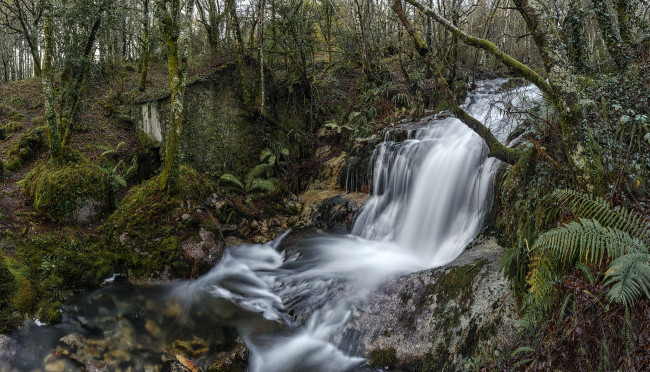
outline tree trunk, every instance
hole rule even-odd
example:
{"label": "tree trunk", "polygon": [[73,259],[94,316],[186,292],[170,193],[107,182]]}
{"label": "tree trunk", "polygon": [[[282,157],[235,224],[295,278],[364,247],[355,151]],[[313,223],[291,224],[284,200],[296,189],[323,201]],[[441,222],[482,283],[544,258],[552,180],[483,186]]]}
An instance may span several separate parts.
{"label": "tree trunk", "polygon": [[150,54],[149,49],[149,0],[143,0],[143,30],[142,43],[141,74],[139,84],[139,91],[145,91],[148,72]]}
{"label": "tree trunk", "polygon": [[49,133],[49,149],[51,161],[52,160],[60,164],[63,160],[63,152],[61,146],[61,142],[55,105],[55,99],[53,82],[52,57],[54,41],[50,15],[49,14],[50,9],[47,9],[48,14],[45,15],[44,24],[44,39],[45,45],[43,62],[42,83],[45,100],[45,111],[46,121],[48,125]]}
{"label": "tree trunk", "polygon": [[622,69],[626,67],[629,63],[630,57],[630,51],[627,44],[624,42],[619,29],[619,24],[607,0],[593,0],[594,11],[597,19],[602,36],[609,52],[617,66]]}
{"label": "tree trunk", "polygon": [[[170,87],[170,114],[166,144],[164,165],[160,180],[161,189],[165,192],[168,197],[175,194],[178,190],[179,154],[180,139],[182,131],[186,72],[189,50],[189,30],[183,34],[180,40],[182,25],[180,0],[159,0],[157,4],[161,13],[160,20],[163,32],[163,36],[168,48],[168,68]],[[190,28],[193,10],[193,0],[187,2],[186,15],[187,19],[186,23]],[[170,5],[168,10],[167,3]]]}
{"label": "tree trunk", "polygon": [[245,106],[251,106],[252,100],[245,68],[245,57],[244,44],[237,14],[235,0],[226,0],[229,14],[230,16],[230,21],[231,29],[235,37],[236,50],[238,65],[238,70],[240,77],[240,81],[242,92],[242,99]]}

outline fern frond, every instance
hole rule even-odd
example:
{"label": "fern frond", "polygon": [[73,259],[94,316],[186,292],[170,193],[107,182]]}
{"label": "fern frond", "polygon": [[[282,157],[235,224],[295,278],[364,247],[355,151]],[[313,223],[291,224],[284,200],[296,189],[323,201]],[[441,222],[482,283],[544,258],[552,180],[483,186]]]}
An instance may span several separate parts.
{"label": "fern frond", "polygon": [[265,172],[270,169],[270,165],[266,163],[262,163],[257,165],[250,170],[246,175],[244,180],[244,184],[245,184],[247,189],[251,189],[250,188],[254,179],[258,178]]}
{"label": "fern frond", "polygon": [[128,180],[133,177],[137,171],[138,165],[138,159],[137,155],[132,157],[131,165],[127,168],[122,176],[125,180]]}
{"label": "fern frond", "polygon": [[602,226],[613,228],[624,231],[632,236],[639,237],[646,245],[650,245],[650,233],[643,216],[620,206],[612,208],[609,203],[602,198],[568,189],[561,189],[555,191],[549,195],[549,199],[559,202],[558,208],[551,208],[551,213],[556,213],[560,211],[573,213],[578,217],[595,219],[599,221]]}
{"label": "fern frond", "polygon": [[260,157],[260,161],[264,161],[264,159],[272,155],[272,151],[270,148],[266,148],[261,152]]}
{"label": "fern frond", "polygon": [[221,181],[225,181],[235,185],[240,189],[244,189],[244,184],[235,176],[231,174],[223,174],[220,178]]}
{"label": "fern frond", "polygon": [[646,248],[640,240],[633,238],[626,232],[614,228],[602,226],[596,219],[586,219],[580,218],[579,222],[573,221],[539,235],[533,246],[533,250],[540,250],[549,249],[559,254],[565,262],[579,258],[593,264],[600,264],[604,257],[610,256],[614,259],[626,253],[644,252]]}
{"label": "fern frond", "polygon": [[252,181],[250,185],[247,189],[248,192],[255,190],[259,190],[267,193],[274,192],[276,189],[274,182],[271,180],[266,180],[258,178],[257,178],[253,180]]}
{"label": "fern frond", "polygon": [[643,292],[650,299],[650,253],[646,252],[629,254],[619,257],[612,262],[607,271],[605,277],[605,285],[613,284],[607,295],[609,299],[627,306],[632,305]]}

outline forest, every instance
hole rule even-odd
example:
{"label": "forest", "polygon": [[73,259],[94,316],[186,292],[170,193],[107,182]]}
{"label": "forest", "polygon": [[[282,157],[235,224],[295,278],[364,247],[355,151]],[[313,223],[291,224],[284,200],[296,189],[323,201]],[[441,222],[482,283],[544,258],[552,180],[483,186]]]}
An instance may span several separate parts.
{"label": "forest", "polygon": [[650,362],[650,1],[631,0],[0,0],[0,371],[556,371],[644,371]]}

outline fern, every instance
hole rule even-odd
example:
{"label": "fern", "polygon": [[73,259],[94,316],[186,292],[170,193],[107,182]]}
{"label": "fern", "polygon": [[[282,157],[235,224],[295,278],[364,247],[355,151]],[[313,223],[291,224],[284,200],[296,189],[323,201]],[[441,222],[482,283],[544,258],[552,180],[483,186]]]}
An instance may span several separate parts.
{"label": "fern", "polygon": [[642,253],[634,253],[621,256],[614,260],[607,271],[605,277],[605,285],[613,284],[606,296],[611,300],[621,303],[628,306],[634,303],[639,296],[643,293],[650,299],[650,255],[647,250]]}
{"label": "fern", "polygon": [[559,206],[550,208],[550,212],[554,215],[558,212],[573,213],[576,217],[589,218],[598,220],[602,225],[624,231],[633,236],[639,237],[645,245],[650,245],[650,232],[642,216],[619,206],[612,208],[607,201],[600,197],[595,197],[591,195],[567,189],[561,189],[555,191],[548,196],[549,200],[560,202]]}
{"label": "fern", "polygon": [[641,241],[632,237],[626,232],[610,227],[604,227],[595,219],[586,219],[580,218],[579,222],[573,221],[554,229],[548,231],[540,235],[533,246],[533,250],[551,249],[560,255],[564,261],[572,261],[579,258],[595,264],[601,264],[605,257],[616,258],[628,252],[642,252],[645,248]]}
{"label": "fern", "polygon": [[220,178],[221,181],[225,181],[235,185],[240,189],[243,190],[245,189],[244,184],[235,176],[231,174],[223,174]]}
{"label": "fern", "polygon": [[250,170],[246,175],[244,180],[245,188],[250,191],[250,188],[255,179],[259,178],[262,174],[271,169],[271,165],[264,163],[257,165]]}
{"label": "fern", "polygon": [[251,184],[247,189],[248,192],[255,190],[259,190],[267,193],[274,192],[276,189],[273,180],[266,180],[257,178],[253,180]]}

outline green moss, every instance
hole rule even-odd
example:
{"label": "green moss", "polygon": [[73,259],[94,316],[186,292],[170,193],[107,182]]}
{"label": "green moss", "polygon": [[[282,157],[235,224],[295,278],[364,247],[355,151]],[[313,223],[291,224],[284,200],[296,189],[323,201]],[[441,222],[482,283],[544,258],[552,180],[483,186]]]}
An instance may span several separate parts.
{"label": "green moss", "polygon": [[40,151],[45,149],[47,144],[47,127],[36,127],[29,130],[23,134],[13,148],[9,150],[8,154],[11,159],[7,165],[8,170],[17,171],[26,162],[30,160]]}
{"label": "green moss", "polygon": [[386,367],[390,368],[394,366],[394,365],[397,360],[396,353],[396,349],[392,347],[385,349],[378,349],[371,351],[370,356],[370,361],[371,365],[381,367]]}
{"label": "green moss", "polygon": [[[213,184],[204,176],[189,167],[181,166],[179,170],[179,192],[169,199],[161,189],[159,175],[131,189],[118,208],[101,228],[106,238],[104,243],[110,250],[119,254],[119,264],[134,277],[145,278],[155,276],[168,268],[172,269],[177,276],[187,277],[191,272],[193,262],[188,262],[180,245],[181,238],[188,238],[192,233],[180,217],[187,212],[183,205],[200,205],[212,190]],[[190,218],[193,222],[190,227],[199,227],[201,222]]]}
{"label": "green moss", "polygon": [[9,299],[12,295],[16,288],[16,281],[12,273],[11,273],[3,256],[0,256],[0,309],[9,305]]}
{"label": "green moss", "polygon": [[23,129],[23,125],[19,122],[13,121],[7,123],[0,126],[0,139],[5,139],[15,133]]}
{"label": "green moss", "polygon": [[108,193],[107,176],[100,168],[85,161],[70,164],[58,165],[50,161],[40,161],[26,176],[23,183],[23,192],[33,199],[34,208],[41,214],[56,222],[69,222],[73,221],[78,210],[86,203],[92,200],[105,205]]}

